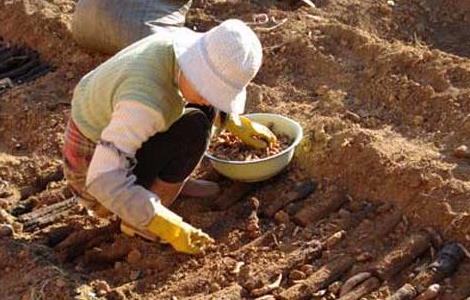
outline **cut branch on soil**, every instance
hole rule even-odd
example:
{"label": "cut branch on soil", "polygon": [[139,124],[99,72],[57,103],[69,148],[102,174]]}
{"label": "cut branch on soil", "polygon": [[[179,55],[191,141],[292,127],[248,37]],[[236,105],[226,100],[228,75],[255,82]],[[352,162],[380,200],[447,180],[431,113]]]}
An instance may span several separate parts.
{"label": "cut branch on soil", "polygon": [[430,248],[431,244],[431,237],[429,233],[425,232],[419,232],[410,236],[392,250],[382,259],[377,262],[373,268],[375,272],[383,281],[388,280],[391,278],[412,262]]}
{"label": "cut branch on soil", "polygon": [[271,236],[275,233],[275,229],[272,229],[267,231],[257,238],[234,251],[230,253],[230,256],[237,256],[250,249],[261,246],[267,239],[273,237]]}
{"label": "cut branch on soil", "polygon": [[241,199],[255,188],[256,184],[252,184],[240,182],[234,182],[233,184],[223,190],[222,194],[214,201],[214,207],[219,210],[225,210],[233,205],[237,202],[241,200]]}
{"label": "cut branch on soil", "polygon": [[119,221],[114,221],[109,224],[105,226],[91,229],[82,229],[71,234],[67,238],[61,242],[54,248],[58,253],[59,258],[63,261],[69,261],[83,254],[87,250],[92,248],[106,241],[111,241],[114,234],[119,232]]}
{"label": "cut branch on soil", "polygon": [[465,258],[465,254],[459,244],[455,243],[449,243],[440,250],[435,261],[434,261],[414,278],[411,282],[404,285],[391,296],[388,300],[402,300],[413,299],[420,293],[424,294],[421,298],[431,297],[435,291],[429,288],[436,283],[453,274],[456,270],[461,261]]}
{"label": "cut branch on soil", "polygon": [[287,205],[295,201],[301,200],[301,199],[305,198],[315,191],[316,187],[317,187],[317,183],[310,179],[299,183],[293,188],[293,190],[284,195],[278,199],[272,199],[271,203],[263,210],[263,214],[269,217],[273,217],[277,212]]}
{"label": "cut branch on soil", "polygon": [[349,278],[342,286],[340,291],[340,295],[341,297],[347,294],[348,293],[361,283],[368,279],[372,277],[372,274],[369,272],[361,272]]}
{"label": "cut branch on soil", "polygon": [[337,300],[357,300],[379,288],[381,284],[380,280],[375,277],[371,277],[360,284],[354,289],[343,296],[342,296]]}
{"label": "cut branch on soil", "polygon": [[417,290],[410,284],[408,283],[404,285],[399,289],[391,296],[386,299],[388,300],[411,300],[415,298],[418,294]]}
{"label": "cut branch on soil", "polygon": [[349,256],[340,256],[325,265],[307,278],[287,289],[279,295],[280,299],[289,300],[309,299],[311,295],[321,289],[326,288],[330,284],[339,278],[347,271],[351,268],[354,263],[354,259]]}
{"label": "cut branch on soil", "polygon": [[423,292],[417,297],[416,296],[415,300],[431,300],[437,298],[439,294],[441,291],[441,286],[438,284],[434,284],[430,286],[429,285],[428,289]]}
{"label": "cut branch on soil", "polygon": [[63,171],[62,167],[58,167],[52,172],[39,177],[31,184],[33,185],[27,186],[25,187],[20,190],[21,200],[23,200],[27,198],[44,190],[50,182],[59,181],[63,179],[64,177]]}
{"label": "cut branch on soil", "polygon": [[74,208],[78,208],[76,207],[77,202],[75,198],[72,198],[50,205],[27,214],[22,215],[17,219],[24,224],[24,230],[31,230],[37,228],[42,228],[53,223],[58,221],[74,213]]}
{"label": "cut branch on soil", "polygon": [[304,226],[315,223],[324,218],[330,214],[340,209],[343,204],[347,201],[347,198],[342,194],[338,192],[334,196],[328,198],[323,201],[318,201],[318,199],[312,203],[306,201],[303,208],[295,215],[294,220],[297,224]]}
{"label": "cut branch on soil", "polygon": [[257,289],[255,289],[250,292],[253,297],[258,297],[263,296],[279,288],[283,277],[282,274],[279,274],[275,280],[275,281],[267,285]]}
{"label": "cut branch on soil", "polygon": [[269,265],[264,268],[259,272],[253,275],[260,281],[265,282],[277,274],[282,274],[286,279],[290,272],[295,268],[303,265],[317,259],[321,257],[322,252],[323,248],[320,242],[315,243],[311,243],[298,248],[286,254],[283,264],[277,264]]}
{"label": "cut branch on soil", "polygon": [[431,285],[438,282],[451,275],[456,271],[461,261],[465,258],[465,254],[460,245],[456,243],[449,243],[442,248],[438,253],[437,257],[426,269],[421,272],[412,280],[411,284],[416,287],[418,292],[422,292],[428,288]]}

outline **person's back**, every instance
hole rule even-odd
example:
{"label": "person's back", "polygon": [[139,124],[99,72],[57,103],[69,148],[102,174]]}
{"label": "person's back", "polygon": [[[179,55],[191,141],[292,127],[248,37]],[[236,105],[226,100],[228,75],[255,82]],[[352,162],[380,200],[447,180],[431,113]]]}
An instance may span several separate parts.
{"label": "person's back", "polygon": [[110,59],[83,77],[74,92],[72,111],[72,117],[83,134],[96,143],[105,126],[109,123],[114,106],[121,100],[132,99],[161,112],[166,118],[166,126],[170,125],[181,113],[183,109],[183,102],[174,81],[175,59],[171,35],[151,35],[122,50]]}

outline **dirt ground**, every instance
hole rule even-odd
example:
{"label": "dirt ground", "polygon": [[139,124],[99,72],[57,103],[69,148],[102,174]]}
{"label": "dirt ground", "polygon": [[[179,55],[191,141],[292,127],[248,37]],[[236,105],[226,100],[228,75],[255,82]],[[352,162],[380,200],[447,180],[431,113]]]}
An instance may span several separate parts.
{"label": "dirt ground", "polygon": [[[290,168],[274,179],[255,185],[234,183],[219,177],[204,163],[197,175],[219,181],[225,190],[217,199],[179,199],[173,209],[190,222],[211,234],[218,244],[204,255],[193,257],[177,254],[166,245],[151,243],[119,233],[117,222],[96,219],[76,205],[63,180],[60,151],[74,86],[83,75],[104,60],[105,56],[80,49],[70,37],[70,23],[75,4],[74,0],[13,0],[0,2],[0,36],[4,43],[37,50],[42,60],[54,66],[54,70],[31,82],[15,86],[0,95],[0,223],[10,223],[15,231],[12,236],[4,225],[0,230],[0,299],[325,299],[386,299],[407,282],[414,287],[415,294],[392,299],[413,299],[433,284],[438,284],[439,292],[434,299],[457,300],[470,298],[470,260],[464,250],[470,246],[470,152],[462,146],[470,146],[470,3],[460,0],[315,0],[315,9],[299,1],[227,1],[211,0],[191,11],[187,25],[202,32],[228,18],[239,18],[250,23],[261,39],[264,50],[264,65],[249,88],[248,111],[281,113],[297,120],[304,126],[306,136]],[[256,14],[266,14],[270,21],[266,24],[254,24]],[[459,266],[456,271],[451,267],[429,265],[435,260]],[[443,250],[453,242],[460,243],[452,255]],[[348,279],[358,274],[367,280],[356,285]],[[299,200],[294,191],[316,190]],[[353,292],[340,296],[349,287]]]}

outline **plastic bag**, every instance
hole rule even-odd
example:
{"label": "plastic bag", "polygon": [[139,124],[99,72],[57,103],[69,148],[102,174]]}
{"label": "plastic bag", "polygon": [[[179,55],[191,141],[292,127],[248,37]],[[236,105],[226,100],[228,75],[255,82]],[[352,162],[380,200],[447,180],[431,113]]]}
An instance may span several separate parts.
{"label": "plastic bag", "polygon": [[72,33],[74,38],[80,46],[90,49],[110,54],[115,53],[136,41],[144,37],[157,32],[171,30],[171,28],[183,26],[185,21],[185,16],[191,5],[192,0],[87,0],[80,0],[77,4],[73,17],[72,24]]}

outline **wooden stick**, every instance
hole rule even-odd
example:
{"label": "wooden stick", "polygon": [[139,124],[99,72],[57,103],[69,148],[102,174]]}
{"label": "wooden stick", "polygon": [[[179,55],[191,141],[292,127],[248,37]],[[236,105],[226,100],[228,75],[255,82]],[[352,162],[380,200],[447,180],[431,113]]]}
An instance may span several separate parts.
{"label": "wooden stick", "polygon": [[49,233],[46,234],[47,244],[50,247],[54,247],[64,240],[71,234],[73,233],[74,229],[75,228],[71,225],[67,225],[65,226],[52,229]]}
{"label": "wooden stick", "polygon": [[374,240],[378,238],[383,238],[383,236],[391,232],[402,220],[402,213],[398,210],[392,212],[388,212],[383,216],[379,216],[374,224],[374,228],[373,232],[367,239],[364,243],[368,243],[368,241]]}
{"label": "wooden stick", "polygon": [[214,201],[215,208],[220,210],[224,210],[230,207],[234,204],[239,201],[247,194],[255,188],[255,184],[251,184],[239,182],[235,182],[229,187],[224,189],[222,194]]}
{"label": "wooden stick", "polygon": [[362,298],[364,296],[372,292],[378,288],[379,288],[381,284],[380,280],[375,277],[371,277],[359,285],[354,289],[338,299],[339,300],[358,300]]}
{"label": "wooden stick", "polygon": [[354,259],[349,256],[340,256],[322,267],[317,271],[306,279],[294,285],[280,294],[278,298],[286,300],[294,300],[309,299],[311,295],[319,290],[324,288],[339,278],[344,273],[351,268],[354,263]]}
{"label": "wooden stick", "polygon": [[411,300],[415,298],[418,294],[417,290],[410,284],[408,283],[404,285],[399,289],[391,296],[386,299],[388,300]]}
{"label": "wooden stick", "polygon": [[254,297],[259,297],[267,294],[279,288],[282,280],[282,274],[279,274],[274,282],[271,283],[267,285],[257,289],[255,289],[251,291],[251,295]]}
{"label": "wooden stick", "polygon": [[276,230],[272,229],[267,231],[266,232],[257,238],[247,244],[244,245],[231,253],[230,252],[230,256],[237,256],[241,254],[247,250],[251,248],[257,247],[263,244],[267,238],[271,237],[274,233],[275,231]]}
{"label": "wooden stick", "polygon": [[373,268],[382,281],[388,280],[407,266],[415,259],[431,247],[431,237],[429,233],[425,232],[421,232],[412,235],[393,249],[381,260],[377,262]]}
{"label": "wooden stick", "polygon": [[30,231],[37,228],[43,228],[49,225],[59,221],[68,216],[72,214],[73,214],[74,210],[73,211],[72,207],[68,207],[57,212],[53,213],[40,217],[36,219],[32,219],[24,223],[24,228],[26,231]]}
{"label": "wooden stick", "polygon": [[438,284],[434,284],[430,286],[429,286],[427,290],[426,290],[417,297],[416,296],[415,300],[431,300],[437,298],[441,290],[441,286]]}
{"label": "wooden stick", "polygon": [[36,66],[40,63],[38,55],[37,54],[30,57],[30,59],[26,63],[21,65],[17,67],[2,73],[0,73],[0,78],[5,78],[7,77],[13,79],[22,75],[26,73],[27,71]]}
{"label": "wooden stick", "polygon": [[343,194],[338,190],[333,190],[327,195],[326,199],[314,199],[314,202],[305,201],[304,207],[295,215],[294,220],[298,225],[305,226],[309,224],[313,224],[324,218],[334,212],[338,210],[347,200],[344,194]]}
{"label": "wooden stick", "polygon": [[47,215],[56,214],[59,212],[66,210],[76,205],[77,201],[75,197],[72,197],[72,198],[50,205],[27,214],[22,215],[17,219],[21,222],[27,223],[28,222],[33,222],[38,219]]}
{"label": "wooden stick", "polygon": [[406,300],[413,299],[420,293],[424,293],[423,298],[427,297],[434,292],[428,289],[434,284],[454,273],[460,263],[466,255],[458,243],[451,243],[444,246],[439,252],[435,261],[433,262],[416,276],[411,282],[404,285],[389,298],[389,300]]}
{"label": "wooden stick", "polygon": [[252,275],[262,282],[266,282],[270,279],[277,274],[282,274],[286,279],[288,276],[290,271],[295,268],[299,266],[303,265],[317,259],[321,257],[322,251],[322,246],[319,242],[317,245],[307,245],[296,249],[286,254],[285,259],[284,258],[285,263],[267,266],[258,272]]}
{"label": "wooden stick", "polygon": [[55,68],[47,64],[41,64],[31,69],[27,72],[27,73],[23,75],[15,80],[19,83],[22,83],[34,80],[37,78],[46,74]]}
{"label": "wooden stick", "polygon": [[317,183],[310,179],[297,184],[292,191],[288,192],[287,194],[282,197],[278,199],[274,199],[269,206],[264,209],[263,214],[269,217],[273,217],[277,212],[290,203],[304,198],[314,192],[317,186]]}
{"label": "wooden stick", "polygon": [[25,187],[20,190],[21,200],[23,200],[31,196],[44,190],[50,182],[63,180],[64,176],[62,167],[57,167],[53,172],[43,175],[45,176],[38,177],[32,185]]}
{"label": "wooden stick", "polygon": [[86,250],[91,248],[107,240],[111,240],[114,234],[115,233],[119,232],[119,221],[115,221],[106,226],[90,229],[83,229],[78,231],[71,234],[64,240],[58,244],[54,249],[59,252],[59,258],[63,261],[68,261],[78,256],[83,254]]}
{"label": "wooden stick", "polygon": [[361,272],[349,278],[342,286],[340,291],[340,295],[341,297],[345,295],[351,291],[357,286],[361,283],[372,277],[372,274],[369,272]]}

